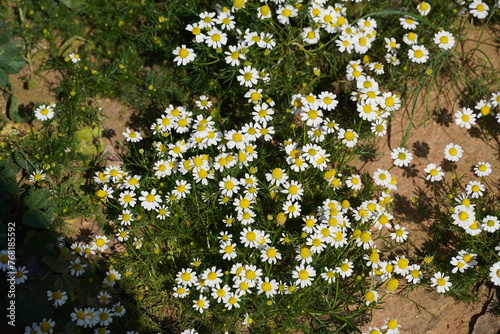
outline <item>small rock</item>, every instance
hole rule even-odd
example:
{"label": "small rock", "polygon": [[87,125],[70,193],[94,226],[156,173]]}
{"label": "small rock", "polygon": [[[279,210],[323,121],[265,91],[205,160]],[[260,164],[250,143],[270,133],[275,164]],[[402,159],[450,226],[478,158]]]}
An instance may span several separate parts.
{"label": "small rock", "polygon": [[497,317],[491,313],[484,313],[486,314],[480,316],[477,320],[475,324],[473,329],[472,334],[496,334],[500,332],[500,317]]}

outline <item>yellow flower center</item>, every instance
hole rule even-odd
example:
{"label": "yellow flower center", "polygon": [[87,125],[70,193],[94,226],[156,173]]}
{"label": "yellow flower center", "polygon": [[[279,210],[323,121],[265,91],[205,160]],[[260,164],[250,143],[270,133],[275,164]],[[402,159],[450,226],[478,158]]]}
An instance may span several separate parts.
{"label": "yellow flower center", "polygon": [[182,58],[187,58],[189,55],[189,51],[187,49],[183,48],[181,48],[179,52],[179,56]]}
{"label": "yellow flower center", "polygon": [[305,280],[309,278],[309,274],[307,270],[300,270],[298,274],[298,275],[301,280]]}
{"label": "yellow flower center", "polygon": [[348,140],[349,141],[353,140],[355,137],[354,133],[351,131],[346,131],[344,135],[344,139]]}
{"label": "yellow flower center", "polygon": [[105,243],[105,239],[101,238],[98,238],[95,243],[97,245],[95,246],[102,247]]}

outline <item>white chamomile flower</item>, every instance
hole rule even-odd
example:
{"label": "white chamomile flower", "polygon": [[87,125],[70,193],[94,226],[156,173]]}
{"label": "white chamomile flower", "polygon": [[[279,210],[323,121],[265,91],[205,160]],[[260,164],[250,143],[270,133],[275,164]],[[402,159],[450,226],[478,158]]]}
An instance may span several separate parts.
{"label": "white chamomile flower", "polygon": [[196,54],[195,54],[193,49],[185,47],[187,46],[185,45],[181,45],[183,46],[178,47],[172,52],[176,57],[174,58],[174,62],[176,62],[178,66],[185,65],[191,62],[196,58]]}
{"label": "white chamomile flower", "polygon": [[435,276],[431,278],[431,287],[435,287],[437,292],[440,293],[444,293],[448,291],[452,285],[452,284],[449,280],[449,276],[445,276],[442,272],[438,272],[433,275]]}
{"label": "white chamomile flower", "polygon": [[428,61],[429,57],[429,53],[425,46],[421,45],[412,45],[412,46],[408,51],[408,56],[412,62],[419,63],[425,63]]}
{"label": "white chamomile flower", "polygon": [[54,116],[54,111],[52,106],[48,105],[41,105],[37,107],[34,112],[36,118],[41,121],[44,121],[52,119]]}
{"label": "white chamomile flower", "polygon": [[454,36],[450,33],[446,31],[442,30],[443,31],[440,31],[434,35],[434,43],[440,48],[444,50],[448,50],[452,48],[455,44],[455,40]]}
{"label": "white chamomile flower", "polygon": [[394,161],[394,165],[400,167],[408,167],[413,158],[412,154],[406,149],[402,147],[399,147],[394,149],[391,153],[391,157]]}
{"label": "white chamomile flower", "polygon": [[462,112],[461,110],[456,111],[454,115],[455,119],[455,122],[458,126],[463,127],[467,129],[470,129],[472,125],[476,125],[476,115],[474,114],[472,109],[468,108],[463,108]]}
{"label": "white chamomile flower", "polygon": [[456,144],[450,143],[444,148],[445,159],[449,161],[456,162],[462,157],[464,151],[463,150],[461,146]]}

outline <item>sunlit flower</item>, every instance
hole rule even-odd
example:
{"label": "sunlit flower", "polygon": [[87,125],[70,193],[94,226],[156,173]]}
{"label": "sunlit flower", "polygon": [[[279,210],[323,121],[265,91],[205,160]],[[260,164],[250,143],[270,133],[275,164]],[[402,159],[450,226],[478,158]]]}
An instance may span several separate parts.
{"label": "sunlit flower", "polygon": [[178,66],[185,65],[191,62],[196,58],[196,54],[195,54],[193,49],[185,47],[187,46],[185,45],[181,45],[183,46],[178,47],[172,52],[176,57],[174,58],[174,62],[176,62]]}
{"label": "sunlit flower", "polygon": [[441,171],[441,167],[433,163],[431,163],[427,165],[427,167],[423,171],[429,175],[426,176],[426,180],[433,182],[437,181],[441,181],[445,173]]}
{"label": "sunlit flower", "polygon": [[398,147],[398,148],[393,149],[391,153],[391,157],[394,161],[394,165],[401,167],[408,167],[413,158],[412,154],[406,149],[402,147]]}
{"label": "sunlit flower", "polygon": [[472,109],[468,108],[463,108],[462,112],[461,110],[456,111],[454,115],[455,119],[455,122],[458,126],[463,127],[467,129],[470,129],[472,125],[476,125],[476,115],[474,114]]}
{"label": "sunlit flower", "polygon": [[444,276],[444,274],[440,272],[436,272],[432,278],[431,279],[431,287],[436,287],[436,291],[439,293],[444,293],[448,291],[452,285],[452,284],[449,280],[449,276]]}
{"label": "sunlit flower", "polygon": [[41,121],[44,121],[52,119],[54,116],[54,111],[52,106],[48,105],[40,105],[35,109],[34,114],[37,119]]}

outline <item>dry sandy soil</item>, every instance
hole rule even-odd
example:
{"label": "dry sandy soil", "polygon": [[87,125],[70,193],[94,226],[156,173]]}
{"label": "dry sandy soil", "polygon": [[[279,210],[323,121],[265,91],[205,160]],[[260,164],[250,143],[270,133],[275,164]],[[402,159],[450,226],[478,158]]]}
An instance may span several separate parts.
{"label": "dry sandy soil", "polygon": [[[499,138],[493,138],[487,143],[481,138],[471,136],[470,132],[455,125],[450,118],[453,112],[461,108],[460,99],[449,95],[442,100],[444,104],[440,110],[428,110],[440,113],[440,117],[430,119],[423,123],[425,111],[422,107],[415,109],[415,121],[406,147],[412,151],[414,155],[410,173],[403,169],[395,168],[390,171],[398,179],[398,193],[405,203],[409,203],[410,198],[419,194],[418,190],[427,188],[423,170],[431,161],[440,165],[443,161],[443,149],[449,143],[461,144],[465,152],[458,165],[458,174],[467,173],[471,175],[470,168],[479,161],[486,161],[492,163],[494,174],[490,178],[493,191],[498,191],[498,182],[500,178],[499,151]],[[479,302],[461,302],[447,296],[439,295],[425,287],[420,287],[406,295],[396,293],[385,298],[383,309],[374,311],[371,323],[366,326],[382,326],[385,318],[397,318],[401,326],[401,332],[411,334],[431,333],[436,334],[460,334],[464,333],[485,334],[496,334],[500,329],[500,318],[495,318],[485,310],[490,300],[497,297],[494,291],[479,290]],[[108,164],[120,163],[121,149],[119,144],[124,139],[121,134],[127,126],[131,111],[117,102],[104,99],[100,102],[106,117],[103,122],[103,130],[114,130],[115,136],[103,139],[108,156]],[[36,103],[50,102],[54,99],[51,90],[58,81],[58,75],[54,72],[43,72],[44,78],[36,78],[36,89],[26,90],[20,77],[28,72],[26,68],[20,74],[11,77],[14,95],[18,97],[21,107],[29,109]],[[374,142],[379,155],[373,162],[358,162],[359,169],[365,169],[372,173],[378,168],[388,169],[392,164],[390,157],[390,150],[400,145],[404,129],[408,126],[408,109],[393,120],[390,135]],[[429,239],[427,229],[433,222],[408,207],[401,209],[411,216],[413,223],[404,222],[416,247],[420,249]],[[76,235],[83,228],[94,234],[99,232],[96,222],[75,219],[70,221]],[[482,48],[495,63],[497,71],[500,67],[498,48],[491,40]],[[472,32],[467,47],[471,47],[479,35]],[[5,113],[6,103],[0,96],[0,110]]]}

